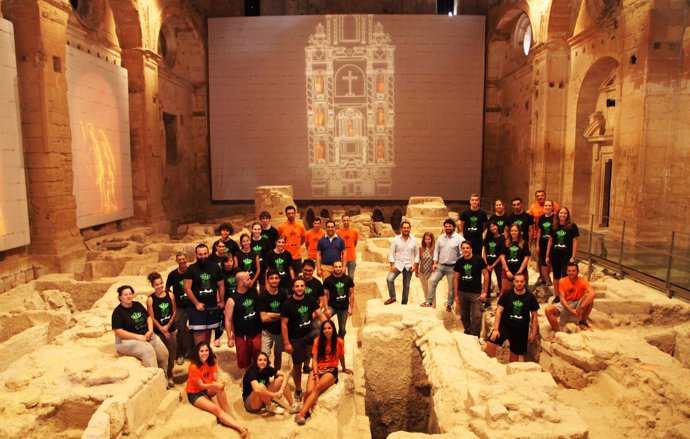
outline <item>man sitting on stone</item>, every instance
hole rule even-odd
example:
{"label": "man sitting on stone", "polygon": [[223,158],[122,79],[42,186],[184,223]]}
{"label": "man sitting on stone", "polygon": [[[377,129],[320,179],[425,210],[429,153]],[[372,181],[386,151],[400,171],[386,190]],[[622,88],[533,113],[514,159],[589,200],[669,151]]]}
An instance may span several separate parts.
{"label": "man sitting on stone", "polygon": [[559,317],[563,311],[578,318],[578,326],[583,330],[589,330],[590,327],[587,321],[592,309],[595,296],[588,281],[579,275],[579,268],[576,262],[568,262],[566,268],[566,272],[567,276],[559,280],[559,294],[560,302],[552,304],[546,308],[545,314],[554,332],[560,331],[559,321]]}
{"label": "man sitting on stone", "polygon": [[536,339],[538,329],[537,312],[539,305],[533,294],[527,290],[525,273],[517,273],[514,278],[513,287],[502,295],[499,299],[493,329],[487,340],[486,353],[491,358],[495,357],[497,346],[502,346],[507,339],[509,341],[510,361],[518,361],[520,355],[524,355],[527,351],[528,343],[533,343]]}

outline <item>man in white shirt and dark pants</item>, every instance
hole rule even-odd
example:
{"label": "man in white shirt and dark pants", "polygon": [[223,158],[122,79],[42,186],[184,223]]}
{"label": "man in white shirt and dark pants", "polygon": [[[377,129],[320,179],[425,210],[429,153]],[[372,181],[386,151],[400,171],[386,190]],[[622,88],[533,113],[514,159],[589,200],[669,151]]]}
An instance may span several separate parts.
{"label": "man in white shirt and dark pants", "polygon": [[389,252],[390,271],[387,276],[387,282],[389,293],[389,297],[384,303],[388,305],[396,302],[396,296],[394,283],[399,274],[403,274],[403,294],[401,304],[406,305],[408,300],[410,281],[413,273],[417,270],[419,262],[419,245],[415,237],[410,235],[411,225],[408,221],[401,222],[401,234],[394,237]]}

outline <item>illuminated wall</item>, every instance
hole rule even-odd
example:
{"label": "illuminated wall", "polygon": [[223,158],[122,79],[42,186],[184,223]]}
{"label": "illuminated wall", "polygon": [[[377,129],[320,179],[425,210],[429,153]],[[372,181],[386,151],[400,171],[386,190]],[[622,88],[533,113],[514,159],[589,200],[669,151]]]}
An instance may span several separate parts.
{"label": "illuminated wall", "polygon": [[0,138],[0,197],[0,251],[22,246],[29,244],[30,240],[23,152],[21,136],[16,58],[12,23],[0,18]]}
{"label": "illuminated wall", "polygon": [[127,71],[123,68],[67,46],[66,74],[68,83],[68,98],[73,157],[74,189],[77,205],[77,226],[83,228],[133,216],[129,123]]}
{"label": "illuminated wall", "polygon": [[479,192],[481,175],[484,44],[484,18],[469,16],[336,15],[313,16],[219,18],[209,20],[209,75],[212,197],[216,200],[252,200],[256,185],[292,184],[296,199],[406,199],[412,195],[435,195],[450,199],[468,199],[470,192]]}

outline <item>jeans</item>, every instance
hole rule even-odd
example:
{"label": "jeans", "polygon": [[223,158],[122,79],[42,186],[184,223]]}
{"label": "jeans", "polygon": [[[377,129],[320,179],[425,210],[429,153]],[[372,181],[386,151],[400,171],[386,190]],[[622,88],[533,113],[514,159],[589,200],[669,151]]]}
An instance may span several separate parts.
{"label": "jeans", "polygon": [[404,269],[401,271],[389,271],[387,277],[387,284],[390,298],[396,298],[395,287],[394,283],[398,275],[402,273],[403,277],[403,288],[402,299],[401,304],[407,304],[409,294],[409,290],[410,282],[412,275],[412,271],[409,269]]}
{"label": "jeans", "polygon": [[192,335],[187,327],[188,313],[186,307],[178,307],[175,319],[175,326],[177,330],[177,341],[178,355],[183,356],[189,359],[193,358],[194,350],[195,349]]}
{"label": "jeans", "polygon": [[460,315],[464,328],[464,333],[479,336],[481,328],[482,308],[482,303],[479,299],[481,293],[474,293],[459,291],[459,298]]}
{"label": "jeans", "polygon": [[337,316],[338,322],[338,336],[344,339],[346,331],[346,324],[348,316],[348,309],[339,310],[333,309],[335,308],[329,306],[329,309],[331,316]]}
{"label": "jeans", "polygon": [[437,270],[433,272],[430,278],[428,287],[429,291],[426,302],[430,304],[433,303],[436,291],[436,288],[441,279],[446,276],[448,283],[448,293],[447,306],[452,306],[454,299],[453,283],[455,275],[454,266],[439,264]]}
{"label": "jeans", "polygon": [[347,263],[346,261],[347,275],[354,280],[354,276],[356,269],[356,261],[348,261]]}

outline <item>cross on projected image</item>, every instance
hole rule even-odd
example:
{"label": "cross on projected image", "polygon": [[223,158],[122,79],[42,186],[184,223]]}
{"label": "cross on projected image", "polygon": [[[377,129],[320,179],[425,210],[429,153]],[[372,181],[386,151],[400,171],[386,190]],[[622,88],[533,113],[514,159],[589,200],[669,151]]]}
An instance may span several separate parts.
{"label": "cross on projected image", "polygon": [[312,197],[390,196],[391,192],[391,170],[394,166],[394,48],[381,23],[374,24],[372,15],[325,16],[325,24],[319,23],[310,37],[306,52],[306,75],[308,150]]}

